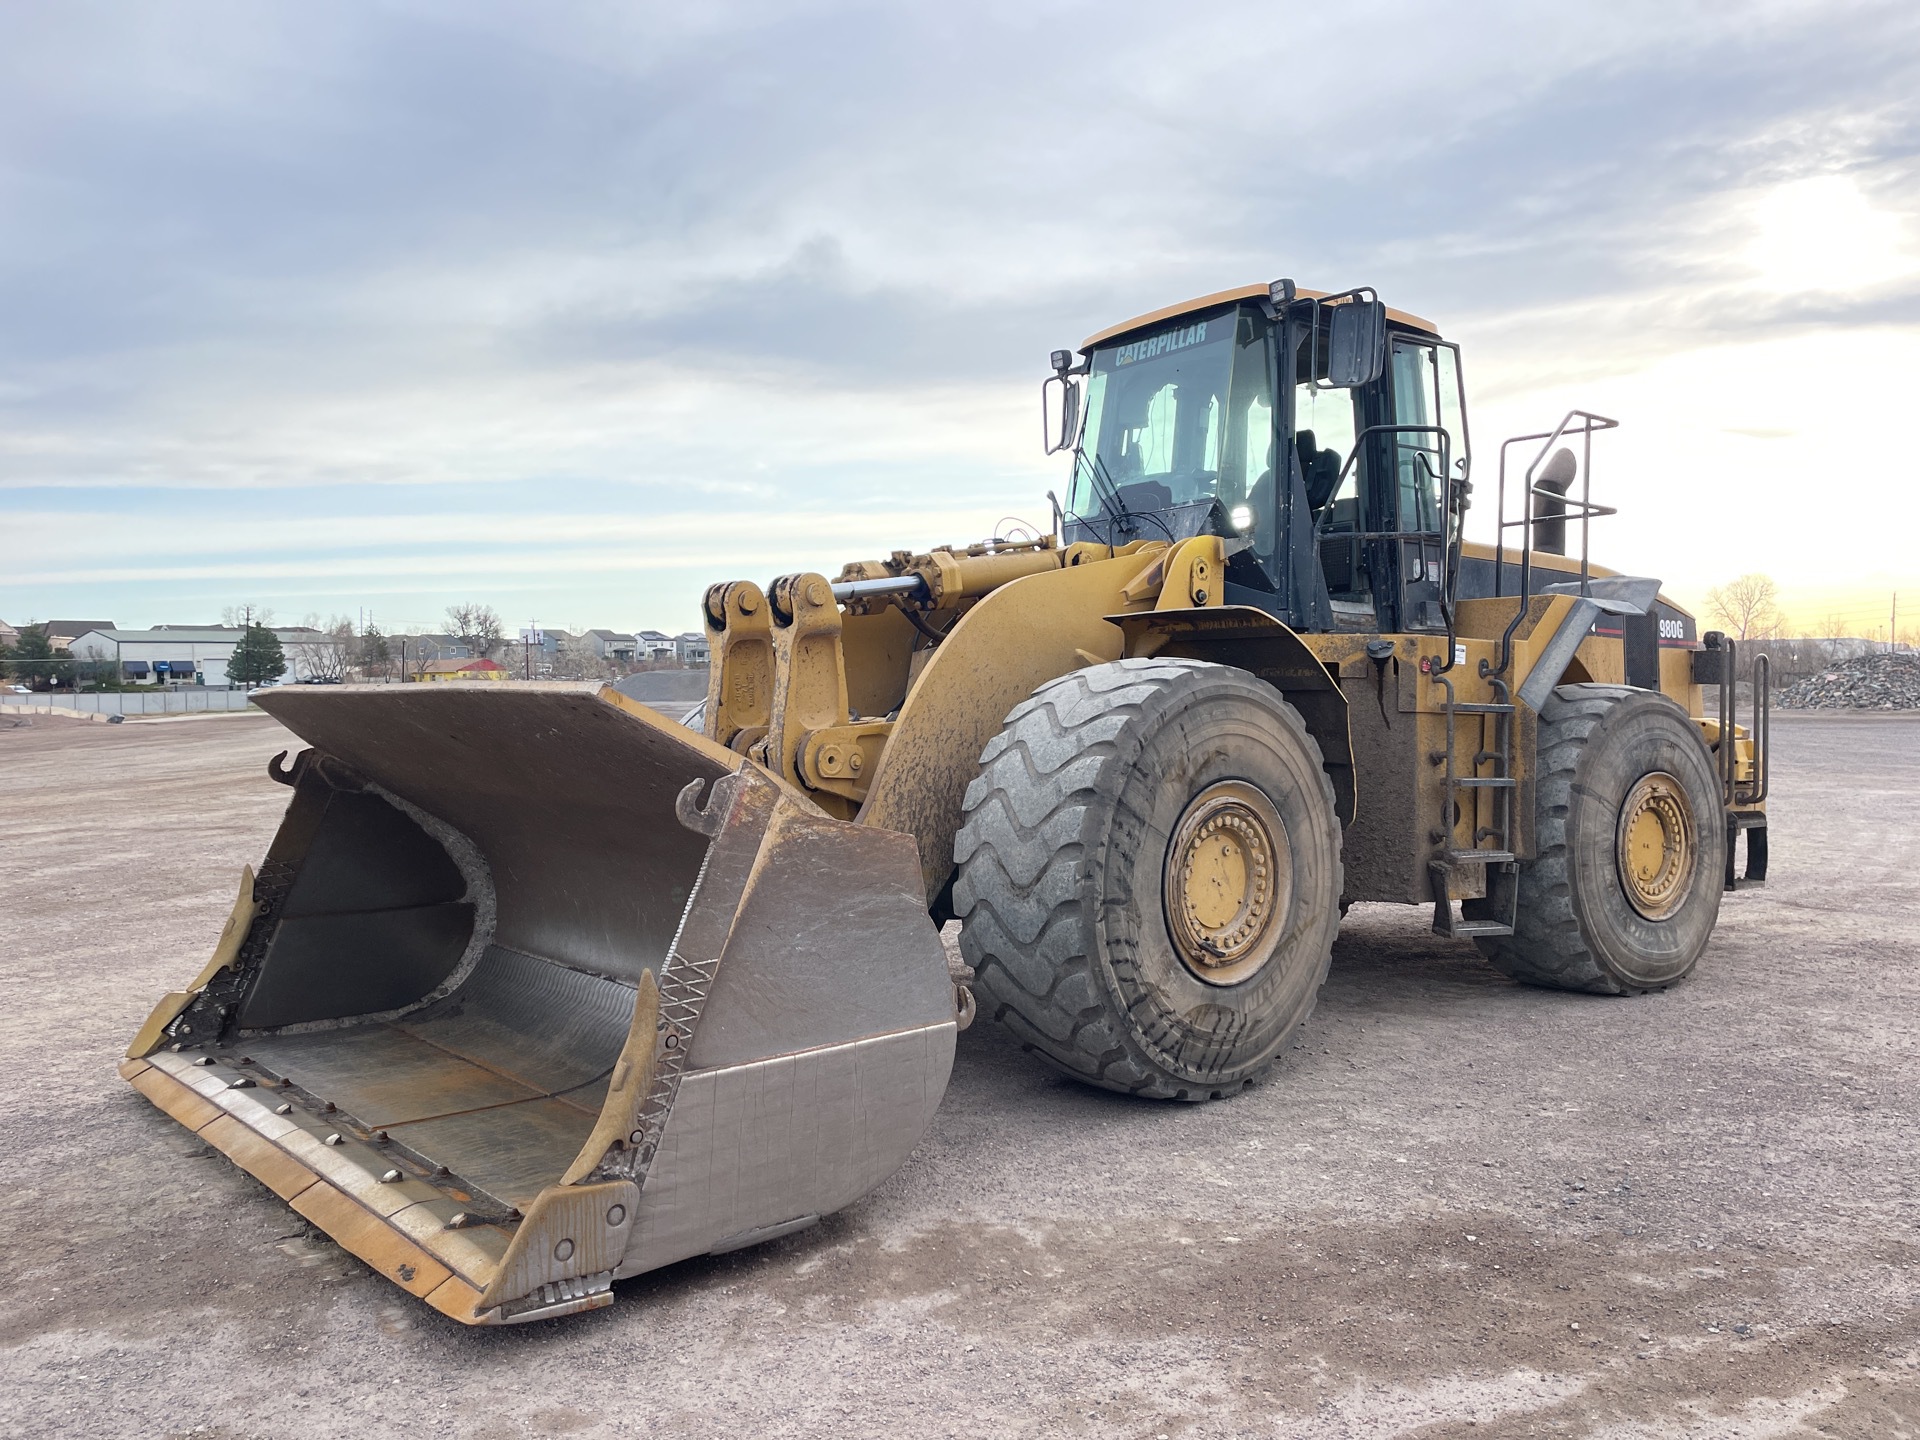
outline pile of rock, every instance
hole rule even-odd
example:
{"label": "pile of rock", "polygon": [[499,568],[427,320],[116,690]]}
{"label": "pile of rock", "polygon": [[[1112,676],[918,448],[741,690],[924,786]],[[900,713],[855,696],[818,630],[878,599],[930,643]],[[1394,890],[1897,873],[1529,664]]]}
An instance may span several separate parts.
{"label": "pile of rock", "polygon": [[1837,662],[1781,687],[1773,703],[1783,708],[1889,710],[1920,709],[1920,654],[1878,653]]}

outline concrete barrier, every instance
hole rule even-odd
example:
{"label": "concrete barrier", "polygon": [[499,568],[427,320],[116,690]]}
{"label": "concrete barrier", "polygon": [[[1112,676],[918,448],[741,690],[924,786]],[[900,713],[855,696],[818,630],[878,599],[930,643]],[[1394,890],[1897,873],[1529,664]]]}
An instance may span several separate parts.
{"label": "concrete barrier", "polygon": [[[45,716],[74,721],[106,724],[117,723],[120,717],[91,712],[81,712],[61,707],[38,706],[25,704],[0,703],[0,716],[23,717],[29,725],[34,717]],[[21,700],[28,697],[14,697]]]}
{"label": "concrete barrier", "polygon": [[245,691],[197,687],[151,691],[9,694],[6,705],[31,712],[54,712],[130,716],[232,712],[246,710],[250,699]]}

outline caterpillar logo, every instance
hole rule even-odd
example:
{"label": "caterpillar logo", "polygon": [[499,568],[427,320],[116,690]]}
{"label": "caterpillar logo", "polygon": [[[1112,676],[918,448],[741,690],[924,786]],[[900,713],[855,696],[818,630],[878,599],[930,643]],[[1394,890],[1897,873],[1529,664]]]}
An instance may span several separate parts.
{"label": "caterpillar logo", "polygon": [[1122,367],[1172,351],[1186,348],[1202,343],[1206,340],[1210,322],[1202,321],[1194,324],[1163,332],[1155,336],[1120,347],[1116,354],[1116,366]]}

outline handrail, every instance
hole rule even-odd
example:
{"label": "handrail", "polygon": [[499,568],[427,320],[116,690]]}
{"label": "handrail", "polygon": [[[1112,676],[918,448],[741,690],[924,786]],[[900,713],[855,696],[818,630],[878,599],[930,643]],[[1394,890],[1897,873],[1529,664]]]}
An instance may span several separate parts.
{"label": "handrail", "polygon": [[1739,725],[1737,721],[1738,643],[1729,636],[1723,640],[1725,659],[1718,688],[1720,716],[1719,766],[1721,773],[1724,804],[1730,808],[1759,804],[1767,798],[1768,788],[1771,660],[1764,652],[1756,654],[1752,663],[1753,723],[1749,734],[1753,744],[1753,778],[1744,792],[1738,776],[1737,743]]}
{"label": "handrail", "polygon": [[[1581,520],[1580,595],[1590,595],[1589,528],[1591,517],[1616,514],[1617,508],[1595,505],[1591,500],[1591,436],[1619,426],[1620,421],[1577,408],[1569,411],[1551,431],[1508,438],[1501,446],[1498,481],[1494,596],[1504,597],[1505,530],[1517,526],[1522,528],[1520,591],[1516,611],[1502,635],[1499,663],[1489,669],[1482,660],[1483,672],[1490,677],[1504,674],[1511,662],[1513,637],[1525,616],[1530,598],[1533,548],[1533,495],[1544,495],[1574,507]],[[1536,487],[1536,475],[1558,441],[1571,435],[1582,438],[1581,478],[1582,492],[1578,501]],[[1505,514],[1507,453],[1510,446],[1533,440],[1544,441],[1524,474],[1526,504],[1520,517],[1510,521]]]}
{"label": "handrail", "polygon": [[1769,785],[1770,747],[1770,699],[1771,665],[1770,656],[1763,652],[1754,656],[1752,678],[1754,709],[1753,741],[1754,745],[1754,792],[1743,799],[1744,804],[1759,804],[1767,798]]}

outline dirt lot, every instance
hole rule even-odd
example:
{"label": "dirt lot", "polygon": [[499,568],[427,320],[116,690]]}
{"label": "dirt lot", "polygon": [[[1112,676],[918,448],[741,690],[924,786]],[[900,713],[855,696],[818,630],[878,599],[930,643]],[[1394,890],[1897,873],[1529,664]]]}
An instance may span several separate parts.
{"label": "dirt lot", "polygon": [[1780,716],[1772,887],[1728,898],[1718,936],[1694,979],[1666,995],[1612,1001],[1518,988],[1406,910],[1362,906],[1349,918],[1317,1016],[1270,1080],[1235,1100],[1196,1108],[1135,1102],[1065,1083],[984,1024],[964,1035],[948,1101],[912,1162],[873,1197],[803,1236],[622,1283],[612,1310],[504,1331],[465,1331],[369,1273],[119,1081],[113,1062],[157,995],[196,972],[224,918],[238,866],[261,855],[286,794],[263,770],[288,737],[266,718],[100,726],[48,721],[0,731],[0,1135],[8,1176],[0,1195],[0,1430],[27,1435],[651,1435],[1484,1436],[1920,1435],[1920,1326],[1914,1268],[1920,1007],[1920,717]]}

